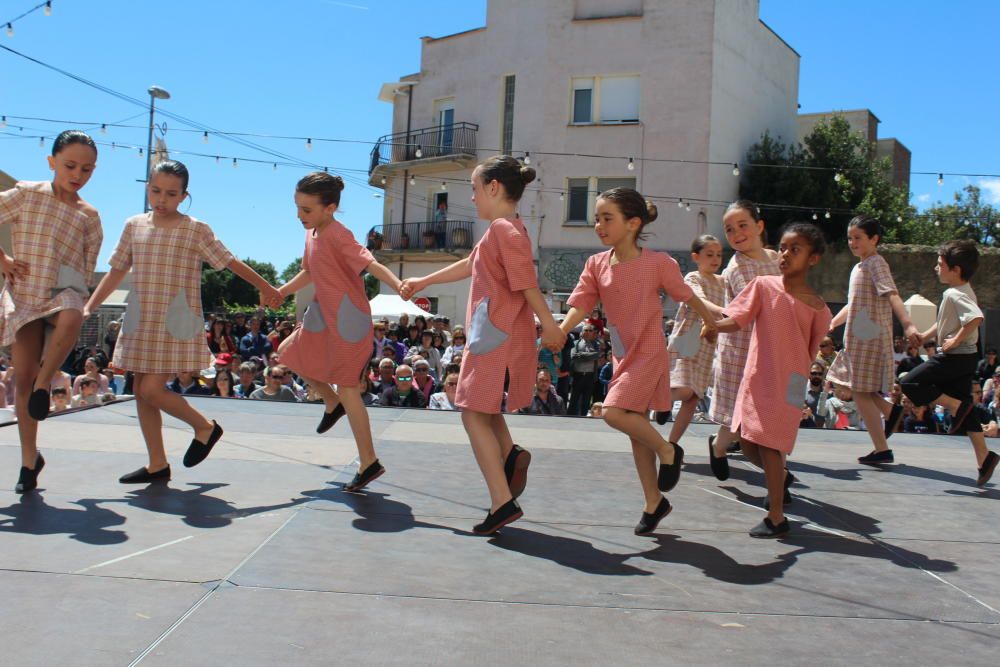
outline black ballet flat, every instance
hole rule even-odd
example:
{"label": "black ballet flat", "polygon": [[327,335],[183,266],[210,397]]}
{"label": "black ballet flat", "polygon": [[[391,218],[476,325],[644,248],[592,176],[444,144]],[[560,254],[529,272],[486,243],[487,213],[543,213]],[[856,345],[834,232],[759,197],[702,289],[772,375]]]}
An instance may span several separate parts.
{"label": "black ballet flat", "polygon": [[766,516],[762,522],[749,531],[750,536],[756,538],[775,538],[784,536],[788,534],[790,530],[790,526],[788,520],[784,519],[776,525]]}
{"label": "black ballet flat", "polygon": [[156,472],[149,472],[146,467],[142,467],[119,478],[119,483],[126,484],[147,484],[157,482],[168,482],[171,478],[171,470],[169,464],[168,466]]}
{"label": "black ballet flat", "polygon": [[656,411],[655,415],[655,419],[658,425],[665,425],[670,420],[671,416],[671,411]]}
{"label": "black ballet flat", "polygon": [[711,469],[716,478],[720,481],[726,481],[730,475],[728,460],[727,456],[716,457],[714,454],[714,442],[717,436],[711,435],[708,440],[709,446],[709,456]]}
{"label": "black ballet flat", "polygon": [[674,448],[674,461],[670,464],[660,464],[658,478],[658,490],[665,492],[669,491],[675,487],[679,480],[683,460],[684,452],[680,445],[675,443],[671,443]]}
{"label": "black ballet flat", "polygon": [[503,527],[519,519],[523,516],[523,512],[516,500],[512,499],[493,512],[488,513],[486,519],[481,523],[474,526],[472,531],[476,535],[491,535],[495,533]]}
{"label": "black ballet flat", "polygon": [[[783,500],[783,506],[790,505],[793,501],[793,497],[790,491],[790,487],[797,479],[785,468],[785,476],[783,486],[784,491]],[[763,503],[763,508],[770,510],[770,500],[768,496],[765,496]]]}
{"label": "black ballet flat", "polygon": [[505,460],[504,469],[506,478],[513,498],[518,498],[523,492],[526,486],[527,476],[527,470],[531,461],[531,453],[515,444]]}
{"label": "black ballet flat", "polygon": [[207,442],[203,443],[193,438],[185,455],[183,461],[183,465],[189,468],[195,466],[204,460],[209,454],[215,445],[223,435],[223,429],[213,419],[213,430]]}
{"label": "black ballet flat", "polygon": [[898,404],[893,404],[890,410],[889,416],[885,419],[884,426],[884,435],[886,439],[890,438],[892,434],[896,431],[902,419],[903,413],[903,406]]}
{"label": "black ballet flat", "polygon": [[48,389],[35,389],[30,395],[27,408],[30,417],[37,421],[41,421],[47,418],[50,408],[50,395]]}
{"label": "black ballet flat", "polygon": [[640,520],[634,529],[634,535],[641,536],[651,534],[657,527],[660,521],[672,511],[672,507],[667,498],[663,497],[656,509],[653,513],[643,512]]}
{"label": "black ballet flat", "polygon": [[385,469],[377,459],[362,471],[359,471],[353,478],[351,482],[344,487],[344,490],[350,492],[357,492],[385,473]]}
{"label": "black ballet flat", "polygon": [[39,452],[36,457],[35,466],[33,470],[23,466],[21,467],[18,481],[15,487],[15,492],[21,494],[29,492],[37,488],[37,480],[38,476],[45,464],[45,460]]}
{"label": "black ballet flat", "polygon": [[340,418],[344,416],[346,413],[342,403],[338,403],[332,412],[324,412],[320,422],[316,429],[316,433],[320,434],[324,433],[334,426]]}

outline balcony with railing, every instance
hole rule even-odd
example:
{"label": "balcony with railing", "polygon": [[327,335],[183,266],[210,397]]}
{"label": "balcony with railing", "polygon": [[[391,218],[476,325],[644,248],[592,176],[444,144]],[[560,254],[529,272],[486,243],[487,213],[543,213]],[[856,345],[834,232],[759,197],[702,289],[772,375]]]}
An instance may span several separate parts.
{"label": "balcony with railing", "polygon": [[476,143],[479,126],[473,123],[459,122],[386,135],[379,138],[371,153],[369,175],[371,180],[397,168],[415,169],[425,167],[430,171],[436,168],[452,168],[456,165],[465,166],[476,159]]}
{"label": "balcony with railing", "polygon": [[404,256],[410,260],[438,261],[467,255],[474,245],[474,223],[470,221],[448,220],[444,221],[422,221],[387,224],[373,227],[368,233],[367,248],[379,256]]}

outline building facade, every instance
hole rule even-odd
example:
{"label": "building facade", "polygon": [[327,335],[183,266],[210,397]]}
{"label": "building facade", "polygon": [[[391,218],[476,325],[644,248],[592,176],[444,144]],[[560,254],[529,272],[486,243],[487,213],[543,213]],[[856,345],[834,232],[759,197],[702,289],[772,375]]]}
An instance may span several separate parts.
{"label": "building facade", "polygon": [[[372,154],[370,183],[385,189],[383,224],[370,232],[369,243],[382,261],[405,277],[427,274],[467,254],[489,224],[476,218],[468,180],[476,163],[495,153],[509,153],[531,163],[539,176],[526,192],[519,207],[538,259],[540,284],[557,311],[574,285],[587,256],[601,250],[590,223],[597,193],[620,184],[635,187],[659,206],[648,247],[681,252],[698,233],[720,233],[723,204],[737,197],[739,180],[735,167],[764,132],[791,142],[796,134],[799,55],[759,19],[759,0],[488,0],[486,27],[439,38],[423,37],[420,71],[383,86],[380,98],[394,105],[392,132],[381,139]],[[459,321],[464,320],[468,283],[431,287],[432,308]]]}

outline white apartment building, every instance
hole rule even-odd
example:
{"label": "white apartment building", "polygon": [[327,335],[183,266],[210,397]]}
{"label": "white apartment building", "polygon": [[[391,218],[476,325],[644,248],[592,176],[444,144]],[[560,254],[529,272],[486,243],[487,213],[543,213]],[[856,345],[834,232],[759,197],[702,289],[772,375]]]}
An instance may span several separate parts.
{"label": "white apartment building", "polygon": [[[799,55],[759,19],[759,0],[488,0],[487,26],[439,38],[423,37],[420,71],[383,85],[379,98],[394,105],[392,133],[381,138],[372,153],[370,183],[385,189],[383,224],[373,229],[369,239],[380,260],[404,278],[429,273],[467,254],[489,224],[476,218],[468,180],[476,163],[501,151],[529,161],[539,174],[521,200],[520,212],[533,241],[540,283],[557,313],[589,255],[602,250],[590,223],[597,193],[620,184],[634,187],[658,204],[660,213],[646,246],[660,250],[684,251],[699,233],[721,233],[722,204],[737,198],[739,181],[733,170],[765,130],[787,142],[796,140]],[[469,281],[429,288],[432,310],[463,322]],[[686,262],[687,251],[674,256]]]}

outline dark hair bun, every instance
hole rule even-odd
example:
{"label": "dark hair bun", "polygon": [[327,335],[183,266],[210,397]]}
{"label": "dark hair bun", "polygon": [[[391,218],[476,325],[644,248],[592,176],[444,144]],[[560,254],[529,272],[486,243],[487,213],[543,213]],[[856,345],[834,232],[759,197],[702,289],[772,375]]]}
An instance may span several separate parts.
{"label": "dark hair bun", "polygon": [[331,183],[333,188],[337,189],[339,191],[343,191],[345,184],[341,176],[335,175],[331,179]]}
{"label": "dark hair bun", "polygon": [[530,183],[536,179],[536,173],[535,169],[529,166],[520,166],[520,173],[522,181],[526,184]]}
{"label": "dark hair bun", "polygon": [[656,220],[658,216],[658,211],[656,206],[653,202],[649,200],[645,200],[645,204],[648,215],[648,222],[652,222]]}

